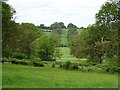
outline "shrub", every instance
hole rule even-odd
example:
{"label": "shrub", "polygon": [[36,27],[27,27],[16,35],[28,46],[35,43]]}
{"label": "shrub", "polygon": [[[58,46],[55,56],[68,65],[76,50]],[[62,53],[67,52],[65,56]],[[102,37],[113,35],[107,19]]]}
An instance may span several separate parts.
{"label": "shrub", "polygon": [[16,64],[27,65],[31,65],[31,61],[25,59],[19,60],[15,58],[11,58],[11,62],[12,64]]}
{"label": "shrub", "polygon": [[25,65],[31,65],[32,64],[31,61],[27,60],[20,60],[20,64]]}
{"label": "shrub", "polygon": [[53,62],[52,67],[55,67],[55,64]]}
{"label": "shrub", "polygon": [[45,65],[41,62],[33,62],[34,67],[35,66],[42,67]]}
{"label": "shrub", "polygon": [[15,52],[12,56],[12,58],[22,59],[26,59],[28,57],[23,53],[19,52]]}
{"label": "shrub", "polygon": [[38,62],[43,61],[39,58],[32,58],[33,63],[34,62]]}
{"label": "shrub", "polygon": [[63,62],[60,61],[55,61],[55,64],[59,65]]}
{"label": "shrub", "polygon": [[2,57],[2,63],[7,62],[11,62],[11,60],[13,59],[9,58],[4,57],[3,59]]}
{"label": "shrub", "polygon": [[63,68],[68,70],[70,65],[72,64],[70,63],[72,62],[69,61],[65,62],[65,64],[63,64]]}
{"label": "shrub", "polygon": [[60,64],[60,68],[62,68],[62,64]]}
{"label": "shrub", "polygon": [[73,63],[69,65],[69,69],[74,69],[72,70],[78,69],[78,64],[74,63]]}

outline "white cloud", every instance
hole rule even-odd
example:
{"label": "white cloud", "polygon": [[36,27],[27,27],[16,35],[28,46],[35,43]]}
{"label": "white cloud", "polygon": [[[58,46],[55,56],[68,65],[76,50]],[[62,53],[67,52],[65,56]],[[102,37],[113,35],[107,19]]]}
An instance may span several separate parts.
{"label": "white cloud", "polygon": [[49,26],[51,24],[57,21],[59,22],[60,21],[64,22],[66,25],[71,22],[75,24],[80,27],[81,26],[88,26],[90,24],[94,23],[95,19],[95,15],[98,11],[100,7],[106,0],[9,0],[8,2],[17,12],[16,16],[17,16],[16,22],[28,22],[33,23],[37,25],[44,23],[44,24]]}

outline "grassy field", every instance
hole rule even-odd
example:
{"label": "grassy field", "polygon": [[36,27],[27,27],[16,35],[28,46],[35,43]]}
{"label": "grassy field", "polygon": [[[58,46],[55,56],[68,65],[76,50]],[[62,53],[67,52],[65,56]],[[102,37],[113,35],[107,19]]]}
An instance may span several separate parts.
{"label": "grassy field", "polygon": [[[103,73],[84,72],[82,72],[78,70],[67,70],[61,69],[58,67],[52,68],[52,65],[47,65],[43,67],[38,67],[28,66],[18,65],[10,64],[4,63],[6,64],[3,64],[2,82],[3,88],[117,88],[118,86],[118,76],[117,74]],[[60,47],[60,52],[61,50],[62,56],[60,60],[63,62],[68,61],[75,62],[80,60],[79,58],[79,60],[71,55],[70,54],[70,49],[67,47]],[[61,43],[67,45],[68,42],[66,36],[67,38],[67,29],[63,29],[63,33],[61,37]],[[50,32],[45,32],[45,34],[49,35],[52,33]],[[79,32],[80,34],[80,29]],[[84,61],[83,59],[82,61]]]}
{"label": "grassy field", "polygon": [[80,35],[80,32],[84,29],[77,29],[77,30]]}
{"label": "grassy field", "polygon": [[60,47],[60,51],[62,54],[61,59],[59,59],[63,62],[68,61],[72,61],[70,62],[74,61],[79,60],[71,55],[70,54],[70,49],[67,47]]}
{"label": "grassy field", "polygon": [[68,43],[67,37],[68,33],[68,29],[63,29],[62,32],[61,38],[61,42],[62,44],[67,45]]}
{"label": "grassy field", "polygon": [[116,74],[97,73],[92,73],[68,70],[60,69],[56,67],[57,68],[53,68],[49,66],[41,67],[25,66],[19,65],[7,64],[3,64],[3,88],[117,88],[118,86],[118,75]]}

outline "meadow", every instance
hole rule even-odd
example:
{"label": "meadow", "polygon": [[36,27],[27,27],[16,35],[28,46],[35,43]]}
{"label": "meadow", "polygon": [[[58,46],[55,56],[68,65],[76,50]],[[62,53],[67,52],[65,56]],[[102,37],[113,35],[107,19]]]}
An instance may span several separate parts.
{"label": "meadow", "polygon": [[[62,68],[55,66],[53,69],[52,64],[48,64],[43,67],[26,66],[20,65],[11,64],[7,63],[3,63],[2,68],[3,68],[2,77],[2,87],[5,88],[117,88],[118,86],[118,74],[105,73],[101,72],[83,72],[79,70],[66,70]],[[58,61],[64,62],[68,61],[73,62],[86,62],[86,60],[84,59],[79,59],[70,55],[70,49],[67,47],[59,47],[60,49],[61,55],[62,53],[61,59],[58,59]],[[61,36],[61,43],[67,45],[68,41],[67,40],[67,29],[63,29],[63,32]],[[49,35],[52,33],[50,32],[45,32],[45,34]],[[80,30],[79,31],[80,33]]]}
{"label": "meadow", "polygon": [[21,65],[7,64],[3,64],[3,78],[2,76],[3,81],[2,82],[3,88],[117,88],[118,86],[118,75],[116,74],[101,73],[97,73],[91,72],[92,73],[87,72],[83,72],[74,70],[67,70],[61,69],[57,67],[53,68],[50,66],[41,67],[25,66]]}

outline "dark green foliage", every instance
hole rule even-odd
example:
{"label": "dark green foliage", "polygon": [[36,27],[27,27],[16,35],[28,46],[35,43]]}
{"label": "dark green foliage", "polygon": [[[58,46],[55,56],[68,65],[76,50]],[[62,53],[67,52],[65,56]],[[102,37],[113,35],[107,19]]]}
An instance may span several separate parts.
{"label": "dark green foliage", "polygon": [[28,57],[18,49],[12,54],[11,58],[12,57],[13,58],[22,59],[26,59]]}
{"label": "dark green foliage", "polygon": [[50,28],[54,34],[60,37],[60,36],[62,33],[62,29],[61,25],[57,22],[53,23],[50,27]]}
{"label": "dark green foliage", "polygon": [[52,65],[53,69],[55,66],[54,62]]}
{"label": "dark green foliage", "polygon": [[39,67],[43,67],[45,65],[41,62],[33,62],[33,65]]}
{"label": "dark green foliage", "polygon": [[69,28],[68,32],[68,36],[67,37],[69,41],[72,37],[73,39],[73,36],[78,35],[77,29],[75,28]]}
{"label": "dark green foliage", "polygon": [[71,65],[71,69],[76,70],[74,69],[78,69],[78,64],[74,63],[72,64]]}
{"label": "dark green foliage", "polygon": [[2,2],[2,53],[3,57],[9,57],[13,56],[13,55],[17,48],[21,51],[17,56],[21,56],[23,57],[16,57],[19,58],[25,58],[25,56],[21,54],[23,53],[24,54],[28,57],[26,58],[30,58],[30,56],[32,49],[31,50],[32,45],[31,45],[33,41],[37,38],[41,36],[42,32],[41,31],[38,27],[33,24],[27,23],[22,23],[21,25],[17,23],[16,24],[14,20],[12,20],[13,16],[13,15],[15,12],[15,10],[9,5],[5,3],[7,2]]}
{"label": "dark green foliage", "polygon": [[63,22],[59,22],[59,24],[61,27],[62,28],[66,28],[66,27]]}
{"label": "dark green foliage", "polygon": [[67,29],[73,28],[77,28],[77,26],[71,23],[69,23],[67,27]]}
{"label": "dark green foliage", "polygon": [[72,62],[69,61],[65,62],[65,64],[63,64],[63,68],[68,70],[70,65],[72,64],[70,63]]}
{"label": "dark green foliage", "polygon": [[62,68],[62,64],[60,64],[60,68]]}
{"label": "dark green foliage", "polygon": [[24,60],[12,60],[11,63],[13,64],[17,64],[26,65],[30,65],[32,63],[30,61]]}
{"label": "dark green foliage", "polygon": [[[119,27],[118,8],[114,3],[110,2],[106,2],[101,8],[97,14],[96,15],[96,23],[87,27],[86,29],[80,32],[80,35],[75,36],[70,39],[69,41],[69,45],[71,49],[71,54],[72,54],[78,58],[82,58],[82,57],[86,58],[90,61],[95,62],[99,62],[101,64],[103,63],[103,59],[105,58],[109,58],[109,62],[112,62],[111,58],[115,56],[118,56],[118,45],[119,41],[118,34]],[[71,26],[73,25],[68,25]]]}
{"label": "dark green foliage", "polygon": [[67,28],[69,29],[68,32],[68,36],[67,37],[69,41],[73,36],[74,36],[78,34],[77,29],[77,27],[71,23],[69,24],[68,24]]}
{"label": "dark green foliage", "polygon": [[40,24],[40,27],[41,29],[45,29],[45,25],[44,24]]}

